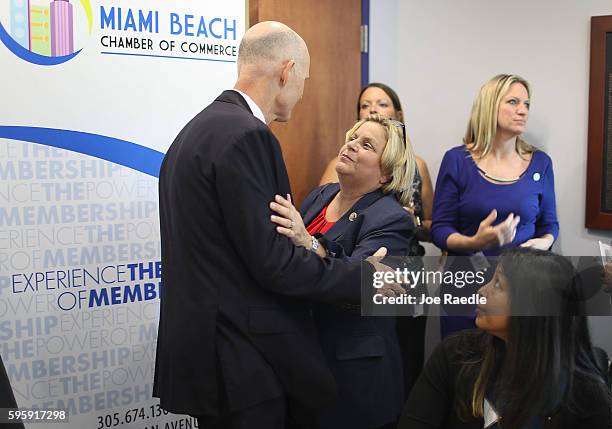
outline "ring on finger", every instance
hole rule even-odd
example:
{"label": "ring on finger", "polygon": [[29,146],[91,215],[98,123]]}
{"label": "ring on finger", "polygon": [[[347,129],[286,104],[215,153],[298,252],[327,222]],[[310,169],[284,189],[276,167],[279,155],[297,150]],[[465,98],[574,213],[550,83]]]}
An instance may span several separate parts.
{"label": "ring on finger", "polygon": [[295,224],[293,220],[290,220],[290,223],[288,228],[290,229],[294,229],[293,228]]}

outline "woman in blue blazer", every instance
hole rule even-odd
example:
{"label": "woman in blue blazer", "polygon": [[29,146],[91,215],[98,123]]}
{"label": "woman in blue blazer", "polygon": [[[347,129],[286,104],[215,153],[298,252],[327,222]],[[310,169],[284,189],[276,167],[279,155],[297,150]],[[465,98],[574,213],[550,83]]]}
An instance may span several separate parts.
{"label": "woman in blue blazer", "polygon": [[[403,208],[410,204],[415,167],[415,157],[409,141],[405,139],[402,123],[377,116],[372,116],[358,122],[346,135],[346,141],[340,150],[337,168],[339,182],[325,185],[314,190],[306,197],[300,214],[293,206],[290,199],[277,196],[271,207],[274,212],[271,219],[277,226],[277,231],[291,238],[295,244],[312,250],[325,257],[363,260],[382,246],[386,247],[389,255],[406,256],[414,240],[414,224]],[[373,429],[394,427],[401,412],[404,395],[401,354],[394,317],[361,317],[359,307],[320,305],[312,309],[324,353],[338,386],[338,399],[334,405],[317,412],[313,427],[320,429],[332,428]]]}

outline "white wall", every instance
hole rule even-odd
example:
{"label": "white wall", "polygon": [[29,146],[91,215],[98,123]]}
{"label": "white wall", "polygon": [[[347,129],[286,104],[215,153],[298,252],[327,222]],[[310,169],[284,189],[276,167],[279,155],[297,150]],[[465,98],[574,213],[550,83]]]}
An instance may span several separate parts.
{"label": "white wall", "polygon": [[[556,176],[556,193],[561,233],[554,250],[567,255],[598,255],[597,239],[609,241],[612,236],[610,232],[585,229],[586,168],[588,107],[588,82],[590,42],[590,16],[612,15],[612,3],[608,0],[516,0],[511,3],[499,0],[371,0],[370,31],[370,81],[381,81],[396,89],[402,100],[408,131],[417,151],[428,163],[434,182],[444,151],[461,143],[473,100],[482,84],[497,73],[516,73],[526,78],[533,87],[531,112],[526,137],[528,141],[542,148],[552,157]],[[612,351],[612,321],[608,318],[593,318],[596,341]]]}

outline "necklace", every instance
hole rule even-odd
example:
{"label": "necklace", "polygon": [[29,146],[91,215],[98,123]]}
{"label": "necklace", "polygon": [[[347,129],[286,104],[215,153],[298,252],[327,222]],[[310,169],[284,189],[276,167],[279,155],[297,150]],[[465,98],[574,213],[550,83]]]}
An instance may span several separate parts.
{"label": "necklace", "polygon": [[527,172],[527,169],[520,174],[517,178],[508,179],[504,178],[499,178],[492,176],[488,174],[482,169],[476,165],[477,170],[481,173],[483,174],[483,176],[493,181],[501,183],[510,183],[515,182],[521,179],[523,175]]}

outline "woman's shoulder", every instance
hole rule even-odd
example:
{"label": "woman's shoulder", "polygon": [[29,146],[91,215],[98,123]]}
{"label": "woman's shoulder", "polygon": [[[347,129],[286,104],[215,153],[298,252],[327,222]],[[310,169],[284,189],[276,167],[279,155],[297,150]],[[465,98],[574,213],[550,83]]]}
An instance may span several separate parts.
{"label": "woman's shoulder", "polygon": [[365,211],[374,215],[379,218],[383,217],[386,218],[404,218],[409,219],[409,216],[398,200],[395,194],[385,194],[368,207]]}
{"label": "woman's shoulder", "polygon": [[427,367],[431,370],[442,371],[450,375],[452,374],[457,375],[466,363],[473,365],[480,361],[483,355],[484,349],[483,345],[487,343],[485,340],[488,334],[478,330],[465,330],[454,334],[450,335],[442,340],[433,351],[428,361]]}
{"label": "woman's shoulder", "polygon": [[540,166],[548,166],[548,165],[552,164],[552,160],[550,156],[544,151],[540,149],[536,148],[535,149],[532,153],[532,163],[533,163]]}
{"label": "woman's shoulder", "polygon": [[611,424],[612,414],[610,414],[612,400],[608,389],[603,380],[597,380],[588,375],[575,372],[570,400],[566,404],[565,411],[578,416],[580,420],[586,419],[590,422],[598,421],[603,424],[604,420],[608,425],[597,426],[591,425],[587,427],[607,427]]}
{"label": "woman's shoulder", "polygon": [[462,144],[451,148],[445,152],[445,156],[464,159],[469,158],[469,152],[464,144]]}
{"label": "woman's shoulder", "polygon": [[452,148],[446,151],[443,157],[441,169],[446,168],[454,169],[464,165],[467,162],[471,162],[470,153],[467,149],[465,145],[460,145]]}
{"label": "woman's shoulder", "polygon": [[446,355],[450,361],[456,361],[461,358],[468,358],[476,356],[482,352],[484,341],[489,334],[486,333],[477,329],[472,329],[468,330],[463,330],[448,336],[441,341],[439,347]]}

